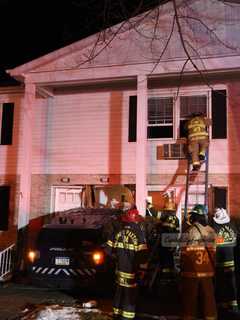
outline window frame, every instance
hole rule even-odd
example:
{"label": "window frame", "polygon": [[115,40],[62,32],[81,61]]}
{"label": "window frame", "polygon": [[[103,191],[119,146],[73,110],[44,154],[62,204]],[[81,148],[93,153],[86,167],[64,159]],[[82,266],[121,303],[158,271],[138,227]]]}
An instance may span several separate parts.
{"label": "window frame", "polygon": [[[194,97],[205,96],[206,98],[206,117],[210,117],[209,106],[210,105],[209,102],[210,93],[209,92],[205,93],[198,92],[194,92],[194,94],[180,94],[178,98],[179,99],[178,112],[178,120],[177,133],[176,135],[177,139],[184,139],[184,137],[180,137],[180,123],[182,120],[186,120],[188,119],[187,117],[183,118],[181,116],[181,97]],[[210,129],[209,131],[211,131]]]}
{"label": "window frame", "polygon": [[[157,95],[159,96],[149,96],[148,98],[147,115],[147,131],[148,129],[148,128],[161,127],[172,127],[172,131],[173,131],[172,137],[164,137],[150,138],[146,138],[149,140],[163,139],[166,140],[173,139],[174,137],[174,125],[175,127],[174,116],[175,112],[174,105],[174,97],[170,95],[168,96],[161,96]],[[149,109],[149,100],[151,99],[159,100],[164,99],[172,99],[172,122],[170,123],[165,123],[153,124],[149,123],[148,117]]]}

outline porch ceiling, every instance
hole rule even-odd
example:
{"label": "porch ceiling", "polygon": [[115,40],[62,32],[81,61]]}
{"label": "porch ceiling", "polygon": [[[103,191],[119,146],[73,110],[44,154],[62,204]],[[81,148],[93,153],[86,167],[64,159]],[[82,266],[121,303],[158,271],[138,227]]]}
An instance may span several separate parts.
{"label": "porch ceiling", "polygon": [[[137,90],[137,77],[130,77],[128,78],[99,79],[88,81],[80,81],[60,82],[40,84],[37,85],[38,91],[47,96],[51,96],[67,94],[71,94],[85,92],[97,92],[127,90]],[[179,73],[174,73],[162,75],[149,75],[148,80],[148,87],[149,89],[195,85],[209,85],[221,82],[240,80],[240,69],[233,69],[231,70],[220,70],[212,72],[204,72],[200,73],[186,72],[180,77]]]}
{"label": "porch ceiling", "polygon": [[103,91],[126,90],[135,90],[137,87],[137,77],[133,77],[128,79],[111,79],[105,80],[85,81],[67,82],[53,83],[49,83],[42,85],[38,85],[38,89],[43,92],[43,90],[46,94],[51,95],[74,94],[74,93]]}

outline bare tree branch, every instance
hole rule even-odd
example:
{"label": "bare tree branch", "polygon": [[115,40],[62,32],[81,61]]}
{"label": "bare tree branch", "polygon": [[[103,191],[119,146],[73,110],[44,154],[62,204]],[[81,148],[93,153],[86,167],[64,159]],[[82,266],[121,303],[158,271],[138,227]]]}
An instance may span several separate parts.
{"label": "bare tree branch", "polygon": [[185,59],[187,60],[185,61],[180,72],[179,81],[177,92],[175,97],[174,98],[175,102],[176,101],[179,95],[180,90],[181,86],[184,73],[184,70],[186,66],[189,61],[189,59]]}
{"label": "bare tree branch", "polygon": [[[110,27],[98,33],[94,44],[90,51],[86,54],[86,58],[76,66],[79,66],[92,61],[111,45],[115,39],[121,40],[120,35],[125,32],[133,30],[138,35],[148,41],[150,57],[145,57],[154,64],[150,74],[153,74],[170,45],[170,42],[174,34],[175,26],[177,26],[177,31],[183,51],[187,59],[183,64],[179,76],[179,82],[181,85],[184,72],[189,61],[196,72],[200,75],[203,82],[209,87],[211,87],[206,74],[207,69],[201,56],[200,50],[204,49],[208,44],[212,45],[212,40],[216,40],[216,43],[234,52],[238,52],[239,47],[232,45],[220,37],[217,32],[217,22],[218,16],[214,21],[215,27],[206,22],[209,17],[206,13],[204,17],[198,14],[195,7],[191,6],[192,2],[187,0],[183,0],[180,7],[177,6],[177,0],[168,1],[172,3],[173,7],[172,14],[167,12],[170,25],[169,33],[166,38],[166,33],[162,32],[160,22],[160,16],[162,7],[161,4],[167,1],[162,1],[152,0],[147,12],[143,12],[146,1],[142,0],[138,0],[137,4],[129,14],[128,5],[125,0],[105,0],[104,6],[103,19],[104,24],[108,24],[108,20],[112,9],[111,5],[116,5],[120,8],[118,13],[124,21],[113,27]],[[198,35],[193,34],[192,43],[190,41],[191,33],[185,34],[184,23],[188,25],[187,31],[191,31],[191,26],[200,26],[206,31],[203,35],[204,39],[202,47],[201,45],[201,37],[198,43],[197,40]],[[223,1],[217,1],[212,0],[214,4],[221,2],[233,8],[234,5]],[[149,26],[146,31],[142,26],[146,20]],[[187,14],[182,12],[181,8],[189,10]],[[227,23],[222,16],[222,23]],[[198,66],[201,62],[202,67]]]}
{"label": "bare tree branch", "polygon": [[172,24],[169,36],[168,37],[164,47],[160,55],[151,72],[151,74],[153,73],[156,68],[159,64],[165,52],[168,47],[170,41],[172,37],[174,30],[174,28],[176,20],[176,16],[174,15],[172,22]]}
{"label": "bare tree branch", "polygon": [[202,71],[201,71],[193,60],[186,46],[186,41],[183,37],[183,35],[180,22],[179,19],[177,7],[176,2],[176,0],[172,0],[175,14],[177,26],[178,27],[178,31],[181,43],[184,51],[188,59],[191,63],[194,68],[200,75],[203,81],[208,85],[208,82],[206,82],[206,78]]}
{"label": "bare tree branch", "polygon": [[240,48],[238,47],[234,47],[229,45],[225,42],[219,38],[215,31],[207,26],[201,19],[195,17],[187,16],[180,16],[179,14],[178,18],[181,19],[185,19],[194,20],[196,21],[204,27],[209,34],[213,35],[216,40],[222,45],[227,48],[232,50],[236,50]]}

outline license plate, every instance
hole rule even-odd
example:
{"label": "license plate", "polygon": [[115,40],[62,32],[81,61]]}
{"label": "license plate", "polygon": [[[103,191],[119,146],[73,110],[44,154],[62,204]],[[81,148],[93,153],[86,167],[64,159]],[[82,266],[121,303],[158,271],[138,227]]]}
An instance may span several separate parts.
{"label": "license plate", "polygon": [[65,266],[70,264],[70,259],[66,257],[56,257],[55,260],[55,265],[63,265]]}

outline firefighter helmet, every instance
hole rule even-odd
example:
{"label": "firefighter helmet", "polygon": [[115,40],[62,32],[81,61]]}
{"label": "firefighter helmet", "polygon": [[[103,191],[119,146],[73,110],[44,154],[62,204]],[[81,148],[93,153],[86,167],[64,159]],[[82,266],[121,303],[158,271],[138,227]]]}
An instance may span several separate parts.
{"label": "firefighter helmet", "polygon": [[191,114],[190,115],[191,118],[198,117],[204,117],[205,116],[203,112],[194,112]]}
{"label": "firefighter helmet", "polygon": [[208,211],[207,212],[207,208],[206,206],[201,204],[198,204],[194,206],[190,213],[190,214],[195,213],[199,215],[207,215]]}
{"label": "firefighter helmet", "polygon": [[161,220],[162,221],[161,225],[164,227],[166,227],[172,230],[178,230],[179,228],[179,221],[176,215],[172,215],[168,214],[168,215],[163,216]]}
{"label": "firefighter helmet", "polygon": [[144,220],[144,218],[140,215],[138,210],[136,209],[131,209],[126,212],[126,213],[122,215],[122,221],[125,222],[140,222]]}
{"label": "firefighter helmet", "polygon": [[190,213],[190,215],[189,220],[191,224],[195,222],[197,222],[205,226],[208,224],[208,213],[206,205],[198,204],[194,206]]}
{"label": "firefighter helmet", "polygon": [[227,212],[224,208],[216,208],[213,219],[217,224],[223,224],[228,223],[230,222],[230,218]]}
{"label": "firefighter helmet", "polygon": [[163,211],[174,211],[175,213],[176,209],[176,206],[174,196],[174,192],[172,191],[170,192],[166,192],[164,195],[164,206]]}

